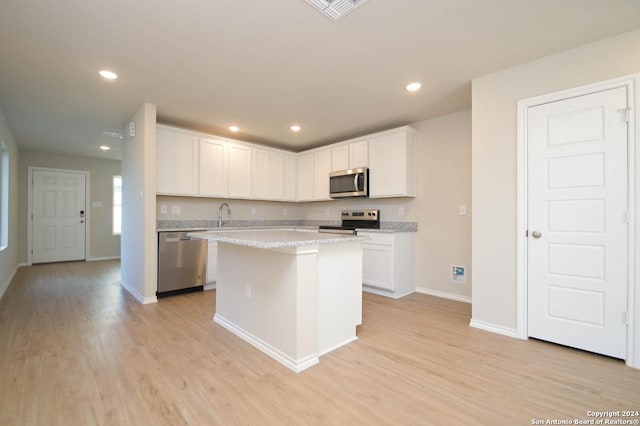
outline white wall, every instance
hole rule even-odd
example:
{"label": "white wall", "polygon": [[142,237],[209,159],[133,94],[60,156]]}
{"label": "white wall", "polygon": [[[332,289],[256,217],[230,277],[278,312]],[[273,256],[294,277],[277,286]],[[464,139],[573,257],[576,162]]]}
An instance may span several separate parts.
{"label": "white wall", "polygon": [[506,331],[514,331],[516,326],[516,183],[517,179],[516,158],[516,104],[519,100],[608,79],[640,72],[640,29],[561,53],[472,80],[472,163],[473,201],[472,230],[473,300],[472,316],[474,321],[502,328]]}
{"label": "white wall", "polygon": [[[27,239],[28,179],[28,167],[42,167],[71,170],[89,171],[90,175],[90,193],[91,199],[86,202],[89,224],[89,245],[87,249],[87,259],[102,258],[116,258],[120,256],[120,236],[112,234],[113,192],[112,176],[121,174],[121,161],[113,160],[28,151],[21,151],[19,165],[20,178],[19,183],[19,210],[18,214],[19,254],[19,262],[26,263],[28,243]],[[102,207],[96,208],[91,206],[92,201],[98,201],[102,202]]]}
{"label": "white wall", "polygon": [[152,303],[156,301],[157,277],[157,237],[155,224],[156,204],[156,150],[156,106],[151,104],[144,104],[129,121],[136,124],[136,137],[129,137],[129,123],[126,123],[122,131],[123,137],[122,162],[123,192],[123,212],[121,246],[121,285],[142,303]]}
{"label": "white wall", "polygon": [[2,110],[0,108],[0,141],[4,142],[8,149],[10,158],[9,171],[9,230],[8,247],[0,252],[0,298],[3,295],[17,269],[18,263],[18,171],[19,155],[18,148],[6,119]]}

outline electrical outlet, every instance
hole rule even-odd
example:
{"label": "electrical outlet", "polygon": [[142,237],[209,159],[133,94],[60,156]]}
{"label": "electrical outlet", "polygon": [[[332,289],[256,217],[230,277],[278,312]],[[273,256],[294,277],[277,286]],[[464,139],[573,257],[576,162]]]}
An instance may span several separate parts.
{"label": "electrical outlet", "polygon": [[160,213],[163,214],[167,214],[167,205],[165,204],[161,204],[160,207]]}
{"label": "electrical outlet", "polygon": [[459,215],[463,216],[467,215],[467,206],[463,204],[464,205],[459,205]]}
{"label": "electrical outlet", "polygon": [[402,206],[398,208],[398,212],[399,216],[404,216],[405,214],[405,210],[403,206]]}
{"label": "electrical outlet", "polygon": [[250,299],[251,299],[252,295],[252,285],[249,283],[245,283],[245,296]]}
{"label": "electrical outlet", "polygon": [[288,215],[288,211],[285,207],[283,210],[283,216],[287,216]]}
{"label": "electrical outlet", "polygon": [[256,210],[256,208],[251,208],[251,213],[254,217],[257,213]]}
{"label": "electrical outlet", "polygon": [[324,212],[326,216],[330,215],[330,209],[328,208],[326,208]]}
{"label": "electrical outlet", "polygon": [[455,265],[451,265],[451,281],[462,284],[466,283],[466,268],[465,266]]}

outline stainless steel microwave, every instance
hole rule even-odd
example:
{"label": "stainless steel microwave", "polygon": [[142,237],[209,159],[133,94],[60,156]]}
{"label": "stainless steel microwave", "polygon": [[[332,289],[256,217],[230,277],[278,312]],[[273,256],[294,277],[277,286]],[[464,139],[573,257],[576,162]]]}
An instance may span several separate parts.
{"label": "stainless steel microwave", "polygon": [[329,177],[330,183],[330,198],[336,198],[359,197],[369,197],[369,168],[358,168],[356,169],[352,169],[330,173]]}

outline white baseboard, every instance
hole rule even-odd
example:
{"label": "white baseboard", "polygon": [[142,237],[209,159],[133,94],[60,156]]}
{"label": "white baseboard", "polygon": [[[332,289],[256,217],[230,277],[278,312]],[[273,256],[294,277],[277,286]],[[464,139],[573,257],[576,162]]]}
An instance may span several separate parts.
{"label": "white baseboard", "polygon": [[516,329],[505,327],[476,320],[472,319],[470,322],[471,327],[510,337],[514,338],[518,338],[518,335]]}
{"label": "white baseboard", "polygon": [[416,290],[417,293],[429,295],[433,296],[447,299],[467,303],[472,303],[472,298],[467,296],[446,292],[444,292],[427,288],[421,287],[417,287]]}
{"label": "white baseboard", "polygon": [[17,271],[19,267],[19,264],[8,277],[4,282],[0,283],[0,299],[3,297],[11,282]]}
{"label": "white baseboard", "polygon": [[208,283],[204,284],[203,289],[205,291],[211,290],[215,290],[216,288],[216,282],[210,282],[212,283]]}
{"label": "white baseboard", "polygon": [[363,291],[366,292],[394,299],[398,299],[413,293],[416,291],[414,290],[409,290],[402,293],[396,293],[374,287],[366,286],[368,285],[363,285]]}
{"label": "white baseboard", "polygon": [[298,373],[318,363],[319,359],[317,354],[310,355],[296,360],[281,351],[249,333],[217,314],[214,314],[214,321],[229,331],[247,342],[259,350],[268,355],[283,365],[295,372]]}
{"label": "white baseboard", "polygon": [[123,280],[121,280],[121,286],[137,300],[142,304],[146,304],[157,303],[157,297],[154,297],[156,296],[146,298],[139,293],[138,291]]}
{"label": "white baseboard", "polygon": [[26,266],[30,266],[30,264],[25,262],[23,263],[18,263],[17,268],[18,268]]}
{"label": "white baseboard", "polygon": [[101,257],[95,257],[87,258],[86,261],[89,262],[94,261],[113,260],[120,259],[120,256],[103,256]]}

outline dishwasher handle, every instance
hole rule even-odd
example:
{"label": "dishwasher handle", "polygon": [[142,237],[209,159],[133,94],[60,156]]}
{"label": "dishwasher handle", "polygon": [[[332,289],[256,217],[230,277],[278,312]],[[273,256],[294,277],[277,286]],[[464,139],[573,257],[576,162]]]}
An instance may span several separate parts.
{"label": "dishwasher handle", "polygon": [[171,237],[164,239],[165,242],[170,243],[185,241],[189,241],[192,239],[189,237]]}

